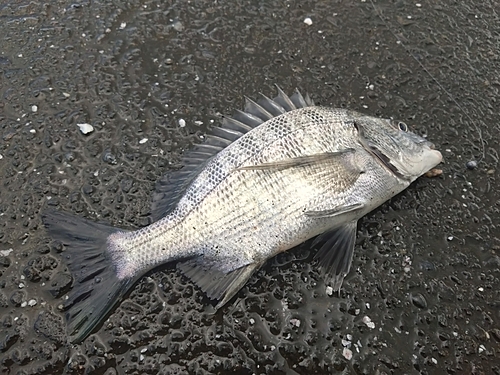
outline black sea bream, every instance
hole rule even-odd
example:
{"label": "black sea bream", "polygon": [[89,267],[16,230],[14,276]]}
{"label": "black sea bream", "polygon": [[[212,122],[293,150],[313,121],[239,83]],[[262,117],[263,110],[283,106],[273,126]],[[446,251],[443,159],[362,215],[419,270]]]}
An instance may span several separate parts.
{"label": "black sea bream", "polygon": [[339,289],[352,261],[358,219],[407,187],[418,177],[441,162],[442,156],[431,143],[409,131],[405,123],[363,115],[354,111],[315,106],[307,95],[305,99],[298,91],[289,98],[278,88],[279,94],[274,100],[263,96],[257,103],[247,98],[245,110],[223,120],[222,126],[214,128],[205,143],[196,146],[184,156],[182,169],[168,174],[160,181],[153,199],[151,225],[137,230],[122,230],[56,211],[44,212],[43,220],[53,238],[64,244],[66,261],[74,277],[73,288],[64,304],[67,311],[68,331],[74,343],[83,340],[110,311],[139,278],[156,266],[175,261],[179,269],[204,291],[210,298],[218,301],[217,309],[227,303],[266,260],[313,237],[321,245],[316,257],[329,275],[328,283]]}

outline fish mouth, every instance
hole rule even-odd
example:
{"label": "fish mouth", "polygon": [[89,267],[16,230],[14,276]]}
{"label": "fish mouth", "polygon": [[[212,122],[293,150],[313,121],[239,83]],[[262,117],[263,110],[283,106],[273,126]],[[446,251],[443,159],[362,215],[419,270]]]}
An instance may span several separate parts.
{"label": "fish mouth", "polygon": [[389,157],[384,154],[376,145],[365,138],[363,133],[363,129],[355,121],[354,126],[358,132],[359,136],[359,141],[362,147],[376,159],[382,166],[396,177],[403,180],[407,181],[411,181],[411,178],[400,171],[397,166],[392,163]]}
{"label": "fish mouth", "polygon": [[400,171],[397,166],[393,164],[388,156],[387,156],[372,143],[370,142],[362,142],[364,147],[370,154],[374,156],[377,161],[384,167],[394,175],[399,178],[404,180],[411,181],[411,177],[407,176]]}

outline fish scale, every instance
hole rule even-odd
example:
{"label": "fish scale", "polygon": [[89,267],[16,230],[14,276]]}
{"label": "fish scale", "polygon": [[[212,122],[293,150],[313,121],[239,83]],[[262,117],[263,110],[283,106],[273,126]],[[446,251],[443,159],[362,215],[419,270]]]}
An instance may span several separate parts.
{"label": "fish scale", "polygon": [[278,96],[272,100],[264,96],[257,102],[247,99],[245,109],[223,120],[221,127],[215,127],[204,143],[197,145],[182,158],[183,168],[168,174],[159,181],[153,199],[151,225],[137,230],[123,230],[56,211],[46,211],[42,218],[53,238],[65,244],[68,266],[74,276],[73,288],[65,301],[68,330],[73,342],[79,342],[92,332],[127,292],[145,273],[162,264],[176,261],[178,269],[204,291],[210,298],[219,301],[214,309],[219,309],[231,299],[266,260],[277,254],[316,236],[315,244],[321,245],[315,257],[329,279],[327,283],[338,289],[349,270],[353,254],[358,219],[407,187],[411,182],[441,161],[441,155],[431,143],[407,130],[407,126],[394,121],[367,116],[353,111],[315,106],[308,96],[304,97],[298,92],[289,97],[278,88]]}

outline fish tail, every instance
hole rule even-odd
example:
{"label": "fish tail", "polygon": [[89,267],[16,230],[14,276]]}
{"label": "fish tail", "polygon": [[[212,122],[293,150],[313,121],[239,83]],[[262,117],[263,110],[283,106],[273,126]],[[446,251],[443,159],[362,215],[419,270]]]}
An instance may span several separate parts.
{"label": "fish tail", "polygon": [[134,284],[138,277],[119,278],[112,258],[107,250],[108,246],[108,237],[114,233],[119,234],[120,230],[111,226],[91,221],[61,211],[49,210],[43,213],[42,220],[49,233],[54,240],[59,241],[65,246],[64,257],[67,265],[73,277],[73,287],[63,305],[66,315],[68,334],[72,343],[77,343],[82,341],[93,331],[95,327],[105,319],[110,311]]}

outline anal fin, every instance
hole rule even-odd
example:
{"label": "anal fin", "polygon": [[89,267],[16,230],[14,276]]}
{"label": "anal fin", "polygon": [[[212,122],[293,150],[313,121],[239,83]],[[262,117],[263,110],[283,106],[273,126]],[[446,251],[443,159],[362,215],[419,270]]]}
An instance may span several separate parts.
{"label": "anal fin", "polygon": [[181,262],[177,264],[177,268],[186,276],[192,280],[210,299],[219,300],[215,308],[217,310],[226,304],[245,284],[251,276],[261,265],[260,263],[252,263],[241,267],[235,270],[226,273],[213,267],[207,267],[203,263],[203,257],[199,257],[185,262]]}
{"label": "anal fin", "polygon": [[338,228],[318,236],[313,242],[313,246],[322,243],[322,245],[316,254],[315,258],[331,280],[333,289],[339,291],[344,278],[349,272],[352,261],[356,237],[357,221],[352,221]]}

